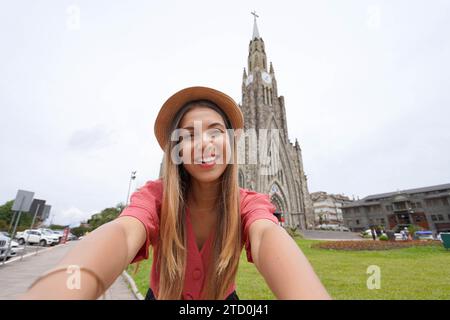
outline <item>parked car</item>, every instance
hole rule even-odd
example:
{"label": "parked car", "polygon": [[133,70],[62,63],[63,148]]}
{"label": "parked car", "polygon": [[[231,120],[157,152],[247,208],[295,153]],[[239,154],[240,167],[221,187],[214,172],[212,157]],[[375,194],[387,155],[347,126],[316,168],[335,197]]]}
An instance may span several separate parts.
{"label": "parked car", "polygon": [[68,239],[70,241],[74,240],[78,240],[78,237],[73,234],[69,232]]}
{"label": "parked car", "polygon": [[63,233],[57,230],[54,230],[46,228],[39,228],[40,231],[44,232],[44,233],[49,235],[53,235],[57,237],[58,237],[58,243],[60,243],[63,235]]}
{"label": "parked car", "polygon": [[2,235],[8,237],[9,237],[9,233],[5,231],[0,231],[0,235]]}
{"label": "parked car", "polygon": [[39,230],[40,229],[29,229],[22,232],[17,236],[16,237],[20,245],[27,243],[33,244],[38,244],[42,246],[50,245],[54,245],[58,243],[59,241],[59,237],[55,235],[51,232],[47,232]]}
{"label": "parked car", "polygon": [[11,245],[10,250],[6,259],[7,260],[17,255],[17,254],[20,249],[17,242],[15,241],[10,242],[12,241],[11,240],[8,236],[5,236],[3,232],[1,233],[0,234],[0,262],[1,260],[2,262],[5,257],[9,247],[10,243],[11,242]]}
{"label": "parked car", "polygon": [[345,232],[350,232],[350,229],[347,227],[343,226],[339,226],[336,230],[338,231]]}
{"label": "parked car", "polygon": [[363,231],[362,230],[361,235],[363,237],[372,237],[372,231],[371,229],[367,229]]}
{"label": "parked car", "polygon": [[420,240],[434,240],[433,235],[431,231],[416,231],[415,234],[415,239]]}
{"label": "parked car", "polygon": [[[16,248],[20,250],[21,248],[19,247],[19,243],[17,241],[13,240],[12,239],[11,246],[12,248]],[[6,238],[8,239],[6,240],[10,240],[10,236],[9,233],[2,231],[0,232],[0,236],[2,236]]]}
{"label": "parked car", "polygon": [[322,224],[317,227],[321,230],[324,230],[337,231],[339,227],[339,225],[335,224]]}
{"label": "parked car", "polygon": [[402,233],[394,233],[395,237],[395,240],[405,240]]}

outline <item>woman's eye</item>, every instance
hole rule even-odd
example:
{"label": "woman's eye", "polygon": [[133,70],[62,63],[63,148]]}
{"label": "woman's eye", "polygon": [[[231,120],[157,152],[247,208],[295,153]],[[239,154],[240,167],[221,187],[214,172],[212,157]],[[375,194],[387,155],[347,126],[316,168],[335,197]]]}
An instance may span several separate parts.
{"label": "woman's eye", "polygon": [[222,134],[223,132],[222,130],[218,129],[214,129],[211,134],[213,137],[216,137]]}
{"label": "woman's eye", "polygon": [[190,134],[186,134],[182,135],[183,140],[190,140],[192,139],[194,135],[193,133],[188,133]]}

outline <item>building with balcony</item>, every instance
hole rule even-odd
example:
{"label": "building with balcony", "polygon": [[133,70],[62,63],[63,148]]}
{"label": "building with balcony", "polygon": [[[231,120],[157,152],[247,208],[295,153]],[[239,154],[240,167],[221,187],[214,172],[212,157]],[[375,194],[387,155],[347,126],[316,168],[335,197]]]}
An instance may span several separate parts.
{"label": "building with balcony", "polygon": [[420,226],[424,229],[433,231],[435,234],[441,232],[450,232],[450,184],[444,184],[433,186],[406,190],[373,195],[368,196],[360,200],[345,204],[342,208],[343,214],[344,224],[353,231],[359,231],[367,229],[373,226],[380,226],[386,229],[393,230],[397,230],[412,224]]}

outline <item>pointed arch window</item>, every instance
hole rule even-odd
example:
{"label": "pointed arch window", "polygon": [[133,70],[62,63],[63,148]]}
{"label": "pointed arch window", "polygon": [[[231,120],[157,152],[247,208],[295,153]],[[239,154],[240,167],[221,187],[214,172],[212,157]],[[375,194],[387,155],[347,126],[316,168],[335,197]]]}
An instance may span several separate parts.
{"label": "pointed arch window", "polygon": [[243,173],[240,169],[239,171],[238,178],[239,186],[242,188],[246,187],[245,186],[245,181]]}

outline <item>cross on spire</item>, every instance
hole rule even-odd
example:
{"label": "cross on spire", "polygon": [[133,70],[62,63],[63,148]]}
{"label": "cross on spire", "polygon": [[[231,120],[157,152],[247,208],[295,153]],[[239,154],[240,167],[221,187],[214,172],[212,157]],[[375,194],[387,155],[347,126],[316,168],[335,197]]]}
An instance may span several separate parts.
{"label": "cross on spire", "polygon": [[257,15],[256,11],[254,11],[250,13],[254,16],[253,36],[253,39],[260,38],[258,29],[256,21],[256,17],[257,18],[260,16],[258,15]]}

